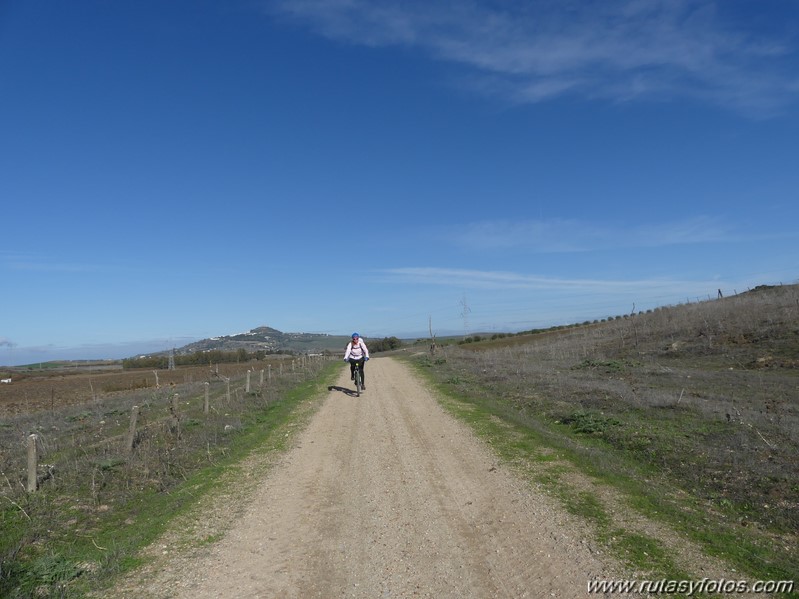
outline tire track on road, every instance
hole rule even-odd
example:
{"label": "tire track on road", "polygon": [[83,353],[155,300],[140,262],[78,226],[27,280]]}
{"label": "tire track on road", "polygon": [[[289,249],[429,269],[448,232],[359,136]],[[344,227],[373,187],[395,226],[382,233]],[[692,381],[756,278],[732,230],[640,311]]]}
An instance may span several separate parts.
{"label": "tire track on road", "polygon": [[339,390],[350,386],[349,369],[343,369],[339,380],[292,448],[267,476],[237,520],[221,541],[165,568],[140,596],[168,597],[361,598],[436,597],[478,598],[499,597],[585,597],[587,579],[610,578],[609,569],[579,541],[580,527],[547,498],[497,464],[497,458],[461,423],[449,416],[407,366],[389,357],[369,361],[367,391],[357,398]]}

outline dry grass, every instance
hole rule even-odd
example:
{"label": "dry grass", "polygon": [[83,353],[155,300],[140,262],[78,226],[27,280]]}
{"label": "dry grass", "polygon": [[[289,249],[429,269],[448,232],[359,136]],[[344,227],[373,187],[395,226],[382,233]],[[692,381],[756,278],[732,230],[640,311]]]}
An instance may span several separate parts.
{"label": "dry grass", "polygon": [[[157,386],[166,387],[211,379],[208,366],[182,367],[174,371],[142,369],[123,370],[119,364],[114,365],[52,368],[46,369],[10,369],[3,372],[3,378],[12,378],[13,383],[0,385],[0,419],[47,410],[57,410],[65,406],[85,404],[100,399],[108,399],[117,394],[125,395],[137,390],[156,390]],[[220,375],[227,377],[238,377],[250,369],[266,369],[271,365],[272,371],[277,373],[281,363],[290,363],[290,356],[271,356],[265,360],[257,362],[233,363],[214,365]]]}
{"label": "dry grass", "polygon": [[559,446],[574,449],[592,472],[646,481],[666,501],[674,500],[685,517],[680,527],[713,537],[730,536],[724,547],[714,540],[716,550],[729,555],[735,550],[737,531],[752,531],[754,545],[764,549],[755,559],[768,563],[767,553],[784,565],[786,554],[796,554],[796,534],[799,524],[799,285],[759,289],[729,298],[670,307],[601,323],[444,348],[430,363],[433,375],[457,394],[547,438],[560,437]]}
{"label": "dry grass", "polygon": [[[154,379],[152,372],[92,374],[94,396],[83,374],[27,381],[32,385],[58,388],[54,396],[68,399],[59,405],[46,399],[37,411],[1,417],[0,424],[0,595],[29,578],[46,581],[50,577],[75,578],[74,566],[69,572],[59,572],[64,560],[63,548],[83,543],[98,548],[108,561],[107,567],[119,566],[112,550],[101,540],[126,525],[141,498],[169,494],[202,467],[215,466],[237,442],[237,432],[255,426],[265,431],[275,424],[272,415],[289,389],[317,377],[326,363],[323,359],[304,361],[287,359],[281,368],[273,364],[270,378],[265,363],[220,365],[212,374],[208,367],[159,372],[160,387],[149,386],[123,391],[116,390],[116,386],[147,377]],[[29,434],[37,434],[42,483],[37,493],[26,493],[26,444]],[[132,406],[139,406],[139,415],[132,452],[128,450],[128,436]],[[78,404],[64,389],[82,390],[84,400]],[[249,394],[246,390],[247,370],[251,369]],[[260,384],[260,368],[265,369],[264,386]],[[210,410],[204,412],[207,387]],[[60,547],[58,555],[47,554]]]}

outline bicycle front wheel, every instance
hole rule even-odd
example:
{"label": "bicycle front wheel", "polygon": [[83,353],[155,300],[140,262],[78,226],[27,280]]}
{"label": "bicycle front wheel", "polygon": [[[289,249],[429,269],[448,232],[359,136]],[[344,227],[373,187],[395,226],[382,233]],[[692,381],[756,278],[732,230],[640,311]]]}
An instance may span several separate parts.
{"label": "bicycle front wheel", "polygon": [[360,367],[356,367],[355,372],[356,395],[356,396],[360,396],[363,387],[362,378],[362,374],[360,370]]}

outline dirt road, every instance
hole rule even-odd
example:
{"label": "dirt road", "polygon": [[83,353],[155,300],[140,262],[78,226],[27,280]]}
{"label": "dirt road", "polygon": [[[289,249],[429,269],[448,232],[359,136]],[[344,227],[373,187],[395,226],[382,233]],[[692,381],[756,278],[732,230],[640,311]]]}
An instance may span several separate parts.
{"label": "dirt road", "polygon": [[602,563],[579,534],[579,527],[560,511],[551,500],[515,478],[470,431],[443,411],[430,392],[404,364],[388,358],[372,359],[367,366],[367,391],[358,398],[352,396],[348,370],[342,363],[342,376],[291,450],[260,484],[222,539],[184,559],[170,561],[134,591],[129,587],[130,596],[191,597],[391,598],[402,597],[586,597],[586,580],[611,577],[612,563]]}

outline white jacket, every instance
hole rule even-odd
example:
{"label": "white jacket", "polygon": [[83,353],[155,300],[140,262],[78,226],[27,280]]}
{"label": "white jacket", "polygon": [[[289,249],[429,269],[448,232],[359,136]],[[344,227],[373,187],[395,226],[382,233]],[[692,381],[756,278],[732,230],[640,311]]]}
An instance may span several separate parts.
{"label": "white jacket", "polygon": [[359,339],[354,346],[352,342],[349,342],[346,348],[344,359],[346,360],[350,358],[357,360],[364,358],[369,358],[369,353],[366,345],[363,341],[363,339]]}

